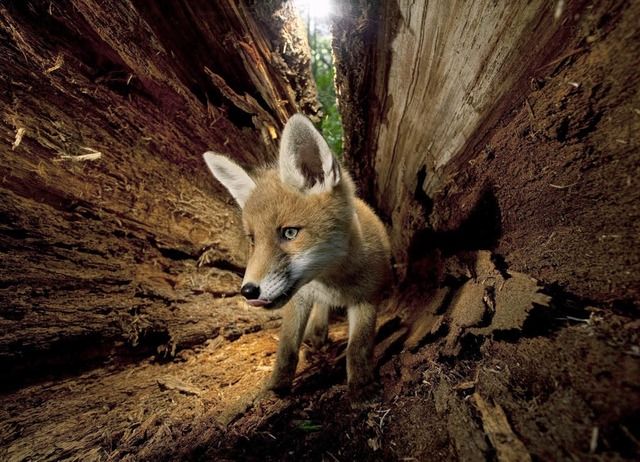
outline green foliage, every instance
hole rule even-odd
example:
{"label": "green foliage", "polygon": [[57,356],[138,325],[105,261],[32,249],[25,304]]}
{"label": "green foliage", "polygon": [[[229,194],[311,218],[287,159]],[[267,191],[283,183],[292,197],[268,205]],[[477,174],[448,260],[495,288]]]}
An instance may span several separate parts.
{"label": "green foliage", "polygon": [[303,420],[298,423],[299,424],[298,428],[303,431],[308,432],[316,432],[322,430],[322,423],[311,420]]}
{"label": "green foliage", "polygon": [[316,25],[307,23],[307,29],[309,32],[309,41],[311,49],[312,63],[312,72],[317,85],[318,93],[320,102],[323,108],[323,115],[320,128],[322,133],[326,139],[333,152],[339,157],[342,155],[342,138],[343,134],[341,117],[337,105],[334,81],[334,73],[333,58],[331,48],[331,37],[327,30],[325,33],[323,28]]}

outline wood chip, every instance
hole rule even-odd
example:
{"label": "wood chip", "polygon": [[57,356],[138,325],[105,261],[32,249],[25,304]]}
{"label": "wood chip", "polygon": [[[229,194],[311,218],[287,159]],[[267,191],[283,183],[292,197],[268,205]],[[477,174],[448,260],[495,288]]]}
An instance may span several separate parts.
{"label": "wood chip", "polygon": [[179,379],[170,375],[165,377],[159,378],[156,380],[161,391],[170,390],[174,390],[187,395],[199,396],[203,393],[201,390],[191,385],[187,384],[183,382]]}
{"label": "wood chip", "polygon": [[20,144],[26,132],[26,129],[22,127],[19,127],[16,132],[15,139],[15,140],[12,146],[12,150],[15,150]]}
{"label": "wood chip", "polygon": [[525,446],[512,430],[503,409],[497,404],[492,405],[486,402],[477,391],[472,395],[475,403],[480,413],[484,431],[489,439],[491,443],[496,450],[496,457],[499,462],[508,462],[519,461],[528,462],[532,460]]}

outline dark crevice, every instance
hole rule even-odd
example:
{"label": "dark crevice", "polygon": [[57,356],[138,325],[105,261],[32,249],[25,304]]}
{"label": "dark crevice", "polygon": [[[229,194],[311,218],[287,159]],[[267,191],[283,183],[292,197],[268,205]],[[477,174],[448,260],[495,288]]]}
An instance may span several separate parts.
{"label": "dark crevice", "polygon": [[614,451],[618,453],[624,458],[630,460],[637,459],[638,454],[637,452],[640,448],[640,419],[640,415],[636,414],[632,414],[609,426],[604,431],[601,437],[603,443],[610,451]]}
{"label": "dark crevice", "polygon": [[134,297],[145,300],[158,301],[162,303],[166,306],[169,307],[173,305],[173,303],[177,301],[169,298],[161,294],[155,293],[151,288],[138,287],[135,292]]}
{"label": "dark crevice", "polygon": [[83,335],[64,338],[52,345],[45,351],[40,351],[36,345],[30,348],[16,344],[8,345],[9,351],[22,351],[21,358],[0,358],[0,393],[6,393],[26,386],[48,381],[75,377],[88,371],[102,367],[113,367],[121,369],[139,362],[143,359],[157,353],[159,348],[170,341],[169,331],[162,330],[148,330],[141,334],[135,347],[119,336],[103,337],[96,335]]}
{"label": "dark crevice", "polygon": [[239,326],[234,323],[228,325],[223,329],[222,334],[224,339],[230,342],[234,342],[240,338],[244,335],[253,333],[261,331],[264,327],[260,325]]}
{"label": "dark crevice", "polygon": [[460,352],[457,356],[457,360],[461,360],[478,361],[482,359],[482,355],[481,348],[485,340],[485,336],[470,334],[468,334],[459,339],[460,348]]}
{"label": "dark crevice", "polygon": [[244,274],[246,268],[239,266],[232,263],[227,260],[221,259],[215,259],[206,266],[211,266],[221,270],[228,271],[236,274],[242,277]]}
{"label": "dark crevice", "polygon": [[493,339],[497,341],[501,341],[509,343],[515,343],[519,341],[524,335],[524,330],[513,328],[515,329],[501,330],[497,330],[493,332]]}
{"label": "dark crevice", "polygon": [[593,114],[593,110],[589,110],[585,117],[586,122],[584,126],[577,131],[574,136],[576,139],[580,140],[584,138],[591,133],[596,129],[598,124],[603,116],[603,110]]}
{"label": "dark crevice", "polygon": [[415,199],[423,206],[424,212],[425,217],[428,217],[433,212],[433,208],[434,204],[432,199],[427,195],[423,188],[423,185],[427,176],[427,168],[424,164],[419,171],[417,175],[417,183],[416,188],[414,194]]}
{"label": "dark crevice", "polygon": [[569,131],[570,119],[567,117],[565,117],[556,128],[556,138],[558,141],[563,142],[567,140],[567,136]]}
{"label": "dark crevice", "polygon": [[375,343],[377,344],[390,336],[402,326],[402,319],[397,316],[389,320],[379,327],[378,331],[375,338]]}
{"label": "dark crevice", "polygon": [[11,238],[16,239],[23,240],[29,237],[30,237],[29,232],[29,231],[23,228],[9,229],[5,228],[0,230],[0,233],[5,235]]}
{"label": "dark crevice", "polygon": [[476,205],[457,229],[438,231],[429,228],[418,231],[413,238],[408,253],[413,261],[423,258],[433,253],[436,248],[445,256],[450,256],[462,251],[489,250],[495,248],[502,234],[501,223],[501,213],[498,201],[492,189],[487,188],[481,196]]}
{"label": "dark crevice", "polygon": [[411,348],[412,354],[417,352],[426,345],[434,342],[439,339],[444,338],[448,335],[449,331],[449,327],[446,323],[442,323],[435,332],[429,333],[424,336],[415,347]]}
{"label": "dark crevice", "polygon": [[495,287],[489,286],[485,287],[484,294],[482,301],[485,308],[481,321],[475,326],[481,328],[490,326],[493,320],[495,313]]}
{"label": "dark crevice", "polygon": [[508,271],[508,265],[505,259],[502,255],[491,253],[491,260],[494,265],[494,267],[498,270],[500,274],[503,279],[508,280],[511,276]]}
{"label": "dark crevice", "polygon": [[552,284],[544,287],[541,292],[552,297],[549,306],[549,313],[556,318],[570,317],[580,319],[585,319],[589,317],[590,313],[585,308],[589,306],[598,306],[599,304],[593,301],[581,298],[577,296],[567,292],[564,288],[557,284]]}
{"label": "dark crevice", "polygon": [[385,350],[382,356],[378,360],[376,364],[376,370],[379,370],[381,366],[391,360],[395,356],[400,354],[404,350],[404,346],[405,342],[409,335],[410,331],[408,330],[403,333],[403,334],[398,336]]}
{"label": "dark crevice", "polygon": [[194,260],[197,258],[192,255],[182,250],[171,247],[167,247],[161,244],[152,236],[148,236],[146,240],[166,258],[177,261],[182,260]]}
{"label": "dark crevice", "polygon": [[610,303],[610,308],[615,314],[627,317],[633,318],[637,318],[639,313],[638,305],[634,301],[630,299],[620,299],[614,301]]}
{"label": "dark crevice", "polygon": [[[153,247],[159,251],[162,256],[168,259],[176,261],[192,260],[197,261],[198,257],[187,252],[188,251],[166,246],[157,241],[153,236],[148,236],[147,240]],[[231,272],[241,276],[244,274],[245,268],[237,265],[227,260],[218,258],[207,262],[204,266],[212,267]],[[127,237],[131,237],[128,234]]]}
{"label": "dark crevice", "polygon": [[98,256],[105,258],[108,256],[105,253],[101,251],[88,248],[82,246],[78,243],[72,243],[72,244],[60,242],[55,242],[57,243],[52,244],[52,247],[58,248],[66,250],[69,250],[73,252],[81,253]]}
{"label": "dark crevice", "polygon": [[452,284],[447,283],[446,286],[451,288],[445,296],[443,301],[436,311],[435,311],[434,315],[442,315],[447,312],[450,307],[454,297],[457,293],[457,289],[463,285],[466,280],[463,282],[456,280],[451,283]]}

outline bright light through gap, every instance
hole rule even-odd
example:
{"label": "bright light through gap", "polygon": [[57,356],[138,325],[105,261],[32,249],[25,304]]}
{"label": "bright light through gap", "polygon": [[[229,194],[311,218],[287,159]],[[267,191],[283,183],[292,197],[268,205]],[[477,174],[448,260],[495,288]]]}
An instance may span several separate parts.
{"label": "bright light through gap", "polygon": [[300,18],[306,25],[311,61],[311,71],[316,84],[318,99],[322,106],[322,117],[319,128],[327,141],[331,149],[336,155],[341,156],[342,152],[342,142],[343,134],[341,117],[337,105],[335,85],[335,70],[333,64],[333,58],[331,46],[331,34],[330,29],[332,19],[338,14],[335,3],[330,0],[292,0],[292,4],[296,8]]}
{"label": "bright light through gap", "polygon": [[294,0],[294,4],[303,18],[309,16],[316,20],[322,20],[327,18],[331,13],[333,9],[333,1],[329,0]]}

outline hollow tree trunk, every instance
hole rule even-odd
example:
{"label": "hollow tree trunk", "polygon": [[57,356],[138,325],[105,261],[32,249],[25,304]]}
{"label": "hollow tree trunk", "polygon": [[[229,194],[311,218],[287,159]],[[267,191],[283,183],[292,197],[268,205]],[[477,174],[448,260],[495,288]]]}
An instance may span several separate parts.
{"label": "hollow tree trunk", "polygon": [[380,311],[374,359],[382,388],[377,403],[353,410],[343,397],[348,324],[332,325],[331,342],[314,357],[303,354],[291,397],[260,396],[260,385],[273,366],[278,324],[271,314],[247,309],[236,294],[245,255],[235,205],[204,169],[200,153],[213,148],[251,166],[273,159],[283,123],[292,112],[319,114],[302,30],[283,2],[40,1],[0,2],[1,156],[4,172],[0,186],[0,357],[3,391],[0,409],[0,458],[11,460],[317,460],[541,460],[638,459],[640,398],[637,307],[639,290],[638,205],[638,83],[640,6],[635,2],[444,2],[348,0],[339,3],[334,32],[337,84],[345,131],[345,159],[362,193],[384,218],[392,237],[397,283]]}
{"label": "hollow tree trunk", "polygon": [[[549,286],[558,286],[586,300],[621,304],[636,303],[640,297],[640,249],[637,244],[640,190],[635,173],[640,165],[636,133],[640,125],[637,108],[639,42],[634,24],[640,16],[637,2],[602,2],[592,9],[586,2],[470,2],[457,4],[401,1],[397,2],[346,2],[351,10],[336,22],[334,48],[338,61],[337,82],[344,112],[346,157],[360,182],[361,190],[376,204],[389,221],[401,279],[409,268],[436,248],[450,254],[462,250],[492,249],[513,270],[525,272]],[[412,275],[433,278],[433,274]]]}
{"label": "hollow tree trunk", "polygon": [[271,19],[271,12],[236,1],[217,2],[215,9],[207,2],[162,3],[142,1],[102,2],[76,0],[60,2],[0,2],[0,67],[2,71],[2,169],[0,218],[0,361],[4,386],[32,373],[41,375],[51,368],[75,368],[119,355],[156,353],[170,357],[175,349],[202,342],[228,329],[243,330],[226,297],[235,297],[244,256],[235,206],[212,180],[200,157],[210,148],[235,157],[240,163],[262,163],[275,157],[280,130],[291,113],[302,111],[313,117],[318,111],[315,86],[310,75],[308,46],[289,7]]}
{"label": "hollow tree trunk", "polygon": [[[614,458],[636,444],[637,436],[626,431],[628,418],[639,410],[637,349],[638,305],[640,298],[640,225],[638,73],[640,62],[639,2],[467,2],[400,2],[349,1],[333,28],[337,70],[336,79],[345,129],[345,157],[362,191],[388,221],[400,286],[390,302],[403,326],[384,343],[403,351],[379,369],[391,396],[425,386],[436,405],[413,399],[414,409],[398,415],[444,430],[459,460],[502,460],[561,459],[581,451],[576,434],[591,432],[591,453],[601,449],[604,457]],[[410,452],[416,459],[432,459],[439,438],[428,431],[420,435],[427,449]],[[443,384],[434,368],[445,363],[464,378],[455,386]],[[554,415],[540,428],[527,425],[545,405]],[[392,440],[396,447],[415,444],[416,436]],[[495,436],[497,421],[500,434],[513,443],[504,448]],[[400,458],[407,452],[391,449],[385,454]],[[499,370],[487,365],[500,363]],[[548,385],[548,394],[539,391]]]}

